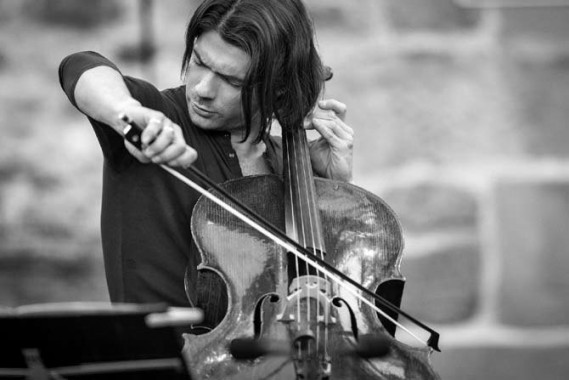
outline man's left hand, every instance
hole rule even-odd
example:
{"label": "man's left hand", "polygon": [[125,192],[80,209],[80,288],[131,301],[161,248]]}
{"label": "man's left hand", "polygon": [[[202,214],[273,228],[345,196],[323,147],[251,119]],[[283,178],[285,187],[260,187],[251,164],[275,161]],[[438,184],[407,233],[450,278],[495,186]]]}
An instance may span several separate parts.
{"label": "man's left hand", "polygon": [[344,122],[347,109],[346,105],[336,100],[330,99],[319,101],[317,106],[313,111],[305,120],[305,129],[315,129],[321,135],[317,140],[310,141],[309,146],[312,165],[317,174],[326,178],[348,182],[352,180],[353,142],[354,133],[352,128]]}

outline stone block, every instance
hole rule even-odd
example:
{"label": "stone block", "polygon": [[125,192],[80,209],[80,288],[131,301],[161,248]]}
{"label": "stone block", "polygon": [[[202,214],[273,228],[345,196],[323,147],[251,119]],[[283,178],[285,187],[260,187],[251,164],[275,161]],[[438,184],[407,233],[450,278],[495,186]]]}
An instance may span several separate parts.
{"label": "stone block", "polygon": [[20,15],[23,11],[25,7],[25,2],[21,1],[0,0],[0,20],[8,20],[13,17]]}
{"label": "stone block", "polygon": [[401,267],[402,274],[407,278],[402,304],[403,309],[422,320],[439,323],[455,323],[466,320],[475,314],[478,304],[480,270],[481,266],[478,227],[478,202],[474,194],[458,187],[434,182],[422,182],[412,185],[391,188],[381,195],[396,212],[403,227],[405,246]]}
{"label": "stone block", "polygon": [[499,318],[503,323],[524,326],[550,326],[569,323],[569,277],[567,273],[569,269],[569,181],[543,181],[503,180],[495,185],[495,205],[497,246],[499,254],[499,268],[501,268],[501,285],[499,289],[498,306]]}
{"label": "stone block", "polygon": [[434,31],[462,30],[476,27],[480,19],[481,13],[477,10],[461,8],[452,0],[400,0],[386,2],[390,23],[393,28],[398,30],[409,31],[421,30]]}
{"label": "stone block", "polygon": [[505,41],[513,42],[522,39],[541,40],[542,42],[551,41],[557,42],[565,45],[569,34],[569,7],[557,7],[545,5],[541,7],[535,7],[503,8],[500,10],[501,22],[500,35]]}
{"label": "stone block", "polygon": [[504,58],[503,80],[506,91],[510,93],[516,114],[518,134],[524,141],[523,150],[532,155],[537,156],[545,155],[565,158],[569,157],[569,129],[566,124],[569,117],[569,109],[566,105],[566,100],[569,96],[569,50],[552,49],[546,50],[537,47],[527,48],[521,53],[513,53]]}
{"label": "stone block", "polygon": [[555,380],[566,379],[569,372],[569,343],[563,347],[511,347],[479,346],[451,348],[432,355],[433,368],[439,373],[441,379],[472,380],[507,380],[511,379],[522,380]]}
{"label": "stone block", "polygon": [[403,257],[401,270],[406,279],[405,290],[403,295],[402,308],[421,321],[433,323],[455,323],[469,319],[475,314],[478,304],[479,290],[478,286],[481,265],[480,260],[479,247],[475,244],[463,243],[439,248],[437,251],[424,255]]}
{"label": "stone block", "polygon": [[107,24],[118,19],[121,14],[122,9],[120,4],[115,0],[91,0],[87,3],[73,0],[34,0],[32,1],[27,1],[29,13],[37,19],[50,24],[66,25],[81,28],[88,28]]}
{"label": "stone block", "polygon": [[432,183],[421,183],[404,188],[394,188],[383,195],[389,204],[395,211],[399,217],[405,231],[410,233],[452,229],[476,228],[478,216],[478,207],[476,198],[473,194],[462,189],[442,184]]}
{"label": "stone block", "polygon": [[[102,254],[97,252],[96,256],[90,253],[90,257],[81,256],[71,259],[43,257],[37,255],[30,249],[17,249],[8,251],[0,249],[0,305],[14,307],[25,304],[59,302],[80,302],[95,301],[108,302],[109,298],[105,278]],[[70,249],[62,244],[58,247],[51,248]]]}
{"label": "stone block", "polygon": [[376,0],[353,0],[349,2],[341,0],[307,0],[306,3],[317,30],[320,31],[325,28],[345,31],[350,31],[366,29],[370,28],[380,18],[380,13],[375,12],[375,8],[372,3]]}

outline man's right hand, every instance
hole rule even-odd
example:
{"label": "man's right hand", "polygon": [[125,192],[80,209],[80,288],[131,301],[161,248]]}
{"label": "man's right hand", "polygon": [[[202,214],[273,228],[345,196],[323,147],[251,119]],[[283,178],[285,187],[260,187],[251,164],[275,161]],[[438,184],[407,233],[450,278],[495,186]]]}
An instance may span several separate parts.
{"label": "man's right hand", "polygon": [[141,138],[142,146],[142,150],[140,151],[125,139],[125,146],[130,153],[142,163],[147,163],[152,162],[158,164],[164,164],[174,167],[189,167],[197,158],[197,152],[186,144],[181,128],[166,117],[163,113],[138,105],[127,106],[122,113],[139,125],[144,128]]}

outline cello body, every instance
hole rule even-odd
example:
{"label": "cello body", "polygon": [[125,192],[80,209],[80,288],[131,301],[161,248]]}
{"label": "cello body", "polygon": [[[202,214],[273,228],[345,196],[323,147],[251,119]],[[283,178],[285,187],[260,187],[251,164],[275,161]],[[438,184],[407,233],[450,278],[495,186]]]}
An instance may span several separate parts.
{"label": "cello body", "polygon": [[[288,253],[274,242],[203,196],[195,206],[191,223],[192,233],[202,258],[199,270],[213,271],[221,277],[227,288],[229,302],[226,315],[217,327],[204,335],[190,335],[186,337],[185,354],[193,371],[205,379],[439,379],[430,365],[430,348],[413,348],[395,340],[382,324],[376,312],[348,293],[325,283],[307,286],[308,297],[299,298],[287,274]],[[392,281],[404,281],[399,269],[403,244],[401,226],[390,207],[377,196],[351,184],[317,178],[314,181],[326,250],[325,261],[374,292],[383,284]],[[228,181],[220,186],[279,229],[285,229],[285,212],[283,182],[277,175],[259,175]],[[297,329],[293,308],[309,309],[313,315],[320,307],[330,311],[326,318],[315,314],[315,321],[311,328],[318,336],[326,324],[326,337],[325,346],[308,349],[295,345],[298,341]],[[247,360],[235,360],[228,349],[230,341],[244,337],[265,340],[274,345],[276,354],[269,354]],[[382,336],[388,346],[386,354],[381,357],[363,358],[354,354],[359,339],[366,335]],[[324,355],[314,356],[311,352],[321,350]]]}

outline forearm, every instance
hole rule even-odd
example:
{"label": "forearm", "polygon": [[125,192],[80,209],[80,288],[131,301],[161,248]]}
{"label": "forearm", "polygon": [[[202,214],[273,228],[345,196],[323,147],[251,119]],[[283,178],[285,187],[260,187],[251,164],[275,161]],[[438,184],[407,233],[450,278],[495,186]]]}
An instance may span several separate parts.
{"label": "forearm", "polygon": [[140,103],[132,97],[120,73],[108,66],[98,66],[84,72],[79,78],[74,90],[74,99],[79,110],[88,116],[98,121],[106,124],[120,132],[123,125],[118,116],[122,112],[134,106],[140,106]]}
{"label": "forearm", "polygon": [[[123,77],[118,68],[109,60],[95,52],[79,52],[64,58],[59,68],[60,85],[72,104],[85,114],[91,118],[91,122],[100,132],[101,123],[110,127],[122,134],[124,123],[120,117],[122,113],[145,129],[141,137],[144,148],[142,152],[125,141],[126,150],[141,162],[146,163],[150,161],[159,164],[187,167],[195,161],[197,155],[194,149],[187,146],[181,128],[170,120],[163,112],[163,100],[160,92],[149,83],[129,77]],[[105,145],[109,144],[107,138],[103,138]],[[112,150],[110,156],[117,151]]]}

